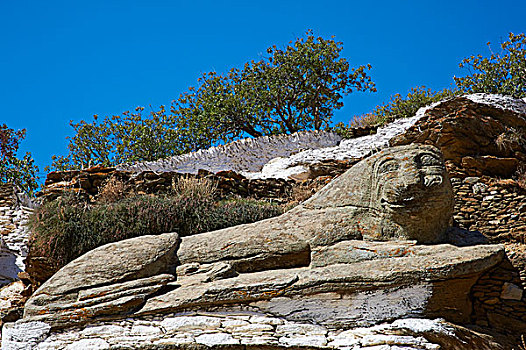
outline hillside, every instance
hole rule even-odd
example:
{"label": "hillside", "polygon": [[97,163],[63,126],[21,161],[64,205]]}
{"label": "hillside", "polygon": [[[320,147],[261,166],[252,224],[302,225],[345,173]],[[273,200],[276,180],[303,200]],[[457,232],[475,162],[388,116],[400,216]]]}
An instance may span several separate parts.
{"label": "hillside", "polygon": [[420,110],[413,118],[401,119],[380,128],[356,130],[354,138],[342,140],[336,133],[308,132],[285,136],[239,141],[212,149],[154,162],[49,174],[40,200],[51,201],[69,190],[95,204],[102,185],[108,178],[116,177],[134,191],[155,196],[166,192],[183,174],[216,180],[221,193],[288,203],[294,201],[294,191],[312,192],[328,184],[309,199],[279,217],[181,238],[177,233],[140,237],[109,244],[91,251],[54,273],[46,264],[46,257],[29,254],[26,269],[35,285],[47,281],[29,298],[21,320],[4,325],[1,348],[79,348],[280,349],[284,348],[335,349],[512,349],[526,331],[526,248],[526,101],[503,96],[475,94],[442,101]]}

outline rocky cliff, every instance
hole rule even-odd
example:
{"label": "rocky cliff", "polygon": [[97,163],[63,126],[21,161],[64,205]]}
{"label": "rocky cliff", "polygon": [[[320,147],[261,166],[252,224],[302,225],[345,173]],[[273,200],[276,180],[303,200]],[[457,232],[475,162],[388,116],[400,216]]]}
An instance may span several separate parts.
{"label": "rocky cliff", "polygon": [[[63,268],[36,292],[26,306],[24,320],[4,326],[2,348],[93,348],[196,349],[219,348],[235,349],[326,348],[353,349],[504,349],[513,347],[519,335],[526,333],[526,309],[524,252],[526,208],[524,182],[526,102],[501,96],[472,95],[441,102],[421,110],[415,117],[378,130],[376,135],[364,135],[329,147],[303,151],[261,165],[261,174],[265,166],[296,180],[271,180],[292,188],[321,174],[312,170],[331,159],[338,160],[324,168],[322,181],[350,169],[306,202],[279,218],[180,239],[176,233],[142,237],[97,248]],[[162,190],[176,173],[134,175],[130,172],[98,169],[85,172],[49,175],[48,188],[76,184],[87,193],[96,196],[98,174],[124,176],[152,192]],[[251,184],[258,175],[240,175],[228,171],[218,175],[228,184]],[[287,195],[276,191],[274,196],[283,198]],[[392,148],[377,152],[390,144]]]}

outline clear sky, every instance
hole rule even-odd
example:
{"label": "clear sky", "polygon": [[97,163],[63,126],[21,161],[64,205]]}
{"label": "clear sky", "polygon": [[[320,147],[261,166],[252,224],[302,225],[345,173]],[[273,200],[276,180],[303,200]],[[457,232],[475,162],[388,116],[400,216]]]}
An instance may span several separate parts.
{"label": "clear sky", "polygon": [[274,44],[282,46],[313,28],[315,34],[328,38],[333,35],[344,44],[343,56],[354,66],[370,63],[373,67],[370,73],[378,88],[378,93],[356,93],[344,98],[345,107],[336,113],[335,121],[349,121],[353,116],[368,112],[397,92],[406,94],[412,86],[425,85],[435,90],[450,86],[453,82],[452,76],[465,74],[457,67],[462,58],[478,53],[489,54],[486,43],[491,40],[496,51],[499,43],[506,40],[509,32],[526,32],[526,0],[506,1],[424,1],[339,1],[278,1],[195,1],[127,0],[53,1],[0,0],[0,123],[16,129],[27,128],[27,136],[21,146],[23,152],[30,151],[41,169],[50,163],[51,154],[67,155],[67,136],[74,135],[68,120],[91,120],[92,115],[114,115],[135,107],[167,105],[196,81],[201,72],[213,71],[224,72],[249,60],[258,60],[268,47]]}

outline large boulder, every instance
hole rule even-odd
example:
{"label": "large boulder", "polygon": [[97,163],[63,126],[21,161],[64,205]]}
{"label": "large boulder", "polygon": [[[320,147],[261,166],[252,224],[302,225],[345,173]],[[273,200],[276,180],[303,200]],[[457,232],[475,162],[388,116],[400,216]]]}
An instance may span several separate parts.
{"label": "large boulder", "polygon": [[136,309],[142,305],[148,297],[162,289],[173,279],[176,263],[176,251],[179,244],[179,237],[175,232],[156,236],[143,236],[105,245],[91,251],[73,261],[60,270],[37,290],[28,301],[25,306],[24,317],[45,320],[57,326],[65,325],[79,321],[82,322],[97,316],[125,314]]}

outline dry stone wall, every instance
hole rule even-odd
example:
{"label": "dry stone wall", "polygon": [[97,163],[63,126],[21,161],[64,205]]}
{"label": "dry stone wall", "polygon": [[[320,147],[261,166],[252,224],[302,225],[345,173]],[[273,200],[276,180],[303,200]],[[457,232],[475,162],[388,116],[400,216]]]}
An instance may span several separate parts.
{"label": "dry stone wall", "polygon": [[215,173],[221,171],[229,170],[239,172],[258,172],[270,160],[277,157],[287,157],[302,150],[336,146],[341,141],[341,137],[335,133],[322,131],[307,131],[287,135],[265,136],[254,139],[248,138],[232,142],[228,144],[156,161],[131,164],[121,164],[117,166],[118,170],[132,171],[136,172],[147,171],[163,172],[168,171],[196,174],[201,169]]}
{"label": "dry stone wall", "polygon": [[[462,332],[461,328],[438,319],[405,319],[375,326],[345,330],[330,329],[319,325],[291,322],[269,315],[255,313],[244,307],[238,307],[238,311],[201,313],[179,314],[169,314],[162,317],[149,317],[141,319],[129,319],[118,322],[103,322],[95,325],[56,332],[47,337],[50,328],[45,323],[35,322],[8,326],[4,331],[2,349],[10,350],[19,349],[18,345],[26,345],[33,341],[34,348],[40,350],[65,349],[174,349],[202,350],[214,348],[247,350],[252,349],[304,349],[381,350],[414,349],[434,350],[439,349],[473,349],[472,345],[481,350],[487,349],[498,350],[503,348],[489,339],[469,332]],[[25,330],[25,343],[16,341]]]}
{"label": "dry stone wall", "polygon": [[454,219],[459,227],[472,231],[478,231],[496,242],[503,242],[518,241],[526,244],[526,191],[511,181],[501,181],[485,176],[479,177],[451,178],[456,198]]}
{"label": "dry stone wall", "polygon": [[522,325],[522,329],[526,332],[526,295],[523,290],[522,283],[517,270],[511,264],[508,260],[503,260],[499,265],[487,272],[479,278],[476,284],[472,287],[470,296],[473,301],[473,307],[472,320],[474,324],[483,327],[490,327],[502,334],[506,334],[512,337],[517,335],[518,325]]}
{"label": "dry stone wall", "polygon": [[27,202],[17,194],[13,186],[9,184],[2,184],[0,187],[0,266],[0,285],[6,284],[12,282],[17,279],[17,274],[25,269],[24,260],[27,255],[27,243],[29,236],[29,230],[26,225],[29,216],[33,209],[29,205],[31,204]]}

